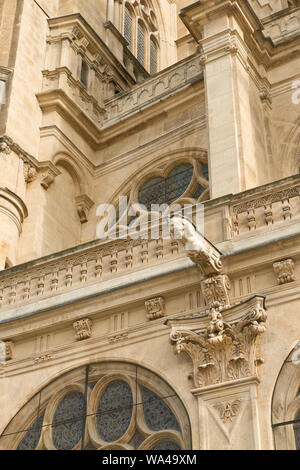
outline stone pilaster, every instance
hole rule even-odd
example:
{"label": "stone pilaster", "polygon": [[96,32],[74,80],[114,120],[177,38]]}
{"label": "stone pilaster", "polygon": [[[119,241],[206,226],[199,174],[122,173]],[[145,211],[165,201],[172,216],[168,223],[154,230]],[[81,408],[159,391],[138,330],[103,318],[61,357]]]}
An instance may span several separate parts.
{"label": "stone pilaster", "polygon": [[201,61],[205,74],[206,99],[209,130],[210,175],[211,189],[212,198],[242,191],[260,184],[261,170],[265,158],[263,110],[260,95],[261,90],[267,82],[265,68],[268,58],[267,53],[262,50],[256,39],[255,32],[260,30],[261,24],[246,0],[228,0],[221,2],[216,0],[209,2],[198,2],[184,9],[181,14],[181,18],[199,43],[202,54]]}
{"label": "stone pilaster", "polygon": [[202,315],[186,318],[176,318],[167,320],[166,324],[172,329],[170,337],[171,342],[175,347],[175,353],[179,355],[185,353],[192,363],[192,372],[188,369],[187,374],[194,386],[191,391],[198,401],[200,438],[199,439],[199,449],[261,449],[260,431],[257,407],[257,387],[259,383],[258,370],[259,365],[263,363],[259,349],[259,338],[266,330],[267,315],[265,309],[264,297],[254,296],[246,301],[233,307],[212,309],[205,320]]}

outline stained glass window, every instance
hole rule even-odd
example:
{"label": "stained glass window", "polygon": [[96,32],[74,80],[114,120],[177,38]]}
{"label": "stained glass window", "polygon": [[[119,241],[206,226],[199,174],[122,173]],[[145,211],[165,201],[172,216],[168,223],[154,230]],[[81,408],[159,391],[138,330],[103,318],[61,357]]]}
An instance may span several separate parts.
{"label": "stained glass window", "polygon": [[121,438],[129,426],[132,414],[133,402],[131,390],[128,384],[122,381],[114,381],[107,386],[100,397],[97,412],[98,413],[96,418],[98,431],[102,439],[107,442],[113,442]]}
{"label": "stained glass window", "polygon": [[63,450],[70,450],[78,444],[82,436],[83,428],[83,421],[85,409],[85,403],[83,394],[79,392],[72,392],[65,395],[65,396],[58,405],[53,418],[52,429],[53,442],[56,449]]}
{"label": "stained glass window", "polygon": [[176,442],[168,440],[164,440],[166,441],[161,441],[154,445],[151,449],[152,450],[168,450],[172,451],[181,450],[181,447]]}
{"label": "stained glass window", "polygon": [[143,408],[145,420],[147,425],[151,430],[155,431],[159,431],[169,429],[180,430],[180,427],[174,415],[170,409],[165,402],[152,391],[144,387],[141,387],[143,403]]}
{"label": "stained glass window", "polygon": [[[20,416],[16,415],[17,431],[13,433],[14,419],[10,425],[8,436],[14,436],[12,440],[12,447],[21,450],[34,450],[38,447],[43,449],[72,450],[70,449],[97,450],[112,448],[118,443],[118,448],[132,449],[176,450],[189,448],[190,436],[188,417],[178,397],[170,387],[164,384],[161,396],[143,384],[151,382],[149,371],[145,371],[145,377],[142,384],[138,378],[138,371],[143,375],[142,368],[127,364],[127,373],[119,374],[122,364],[118,363],[116,377],[109,368],[109,376],[101,373],[96,377],[95,372],[89,377],[89,367],[96,369],[99,365],[87,366],[85,377],[77,372],[85,369],[81,368],[70,372],[70,381],[66,380],[65,376],[51,383],[46,387],[51,387],[51,391],[42,391],[37,394],[36,411],[32,405],[32,400],[28,405],[28,418],[33,411],[37,418],[28,422],[34,422],[28,429],[27,433],[20,435],[20,429],[27,429],[21,423],[20,417],[25,416],[27,404],[20,412]],[[183,426],[177,421],[174,410],[181,410],[178,414],[182,417],[186,415]],[[62,395],[63,386],[69,386],[76,383],[76,388]],[[53,425],[49,427],[49,418]],[[40,406],[44,411],[40,414]],[[76,390],[78,384],[80,389]]]}
{"label": "stained glass window", "polygon": [[83,85],[87,88],[88,82],[88,67],[85,61],[83,60],[82,59],[81,70],[81,75],[80,80]]}
{"label": "stained glass window", "polygon": [[191,164],[181,164],[171,171],[165,179],[160,177],[152,178],[145,183],[140,190],[138,195],[139,203],[144,204],[149,211],[152,204],[170,204],[180,197],[185,192],[192,180],[194,169]]}
{"label": "stained glass window", "polygon": [[18,447],[18,450],[34,450],[37,446],[40,439],[44,415],[41,415],[34,423],[21,441]]}

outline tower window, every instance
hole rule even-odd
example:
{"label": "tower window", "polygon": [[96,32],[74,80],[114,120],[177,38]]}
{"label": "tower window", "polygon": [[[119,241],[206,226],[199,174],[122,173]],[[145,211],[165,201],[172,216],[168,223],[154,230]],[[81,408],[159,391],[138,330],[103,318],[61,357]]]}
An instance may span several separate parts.
{"label": "tower window", "polygon": [[88,67],[85,61],[83,59],[82,61],[81,68],[81,72],[80,79],[81,83],[87,88],[88,84]]}
{"label": "tower window", "polygon": [[133,27],[132,15],[128,7],[125,7],[124,26],[124,36],[128,43],[128,47],[131,51],[132,47],[132,25]]}
{"label": "tower window", "polygon": [[155,43],[153,39],[151,39],[150,42],[150,74],[155,74],[157,71],[157,48]]}
{"label": "tower window", "polygon": [[145,34],[143,26],[142,27],[141,23],[138,23],[138,27],[137,44],[137,58],[142,65],[144,65],[145,61]]}

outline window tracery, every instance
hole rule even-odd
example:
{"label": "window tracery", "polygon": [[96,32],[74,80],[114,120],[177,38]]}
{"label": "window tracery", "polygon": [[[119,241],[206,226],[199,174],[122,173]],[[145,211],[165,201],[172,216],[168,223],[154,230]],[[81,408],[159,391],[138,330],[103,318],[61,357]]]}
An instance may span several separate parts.
{"label": "window tracery", "polygon": [[99,364],[85,366],[65,374],[48,385],[20,410],[0,438],[1,448],[23,450],[90,450],[121,449],[128,450],[139,449],[177,450],[190,448],[190,428],[188,416],[177,395],[167,384],[154,374],[147,370],[132,364],[118,363]]}
{"label": "window tracery", "polygon": [[[193,205],[205,201],[209,199],[209,180],[208,159],[206,151],[197,151],[191,152],[187,150],[182,153],[180,152],[175,156],[166,159],[164,158],[158,160],[142,170],[126,187],[121,190],[122,196],[127,196],[129,208],[138,203],[146,207],[147,210],[150,214],[152,205],[156,204],[161,205],[165,204],[169,206],[189,204]],[[119,226],[130,224],[134,219],[130,217],[118,207],[118,195],[112,202],[118,210],[119,214],[118,222]]]}
{"label": "window tracery", "polygon": [[123,12],[123,34],[128,43],[128,47],[142,65],[153,74],[158,71],[159,63],[159,35],[157,19],[152,0],[128,0],[124,3]]}

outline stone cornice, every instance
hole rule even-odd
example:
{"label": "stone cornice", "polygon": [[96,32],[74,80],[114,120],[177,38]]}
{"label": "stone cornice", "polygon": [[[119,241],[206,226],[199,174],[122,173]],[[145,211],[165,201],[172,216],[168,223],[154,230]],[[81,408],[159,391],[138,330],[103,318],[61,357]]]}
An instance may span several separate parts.
{"label": "stone cornice", "polygon": [[112,67],[114,71],[122,80],[128,86],[132,86],[135,82],[122,63],[118,61],[100,37],[86,21],[80,13],[77,13],[49,19],[48,20],[49,27],[55,39],[55,33],[59,36],[66,34],[69,30],[70,40],[73,36],[72,31],[76,28],[81,34],[87,38],[88,42],[88,48],[94,53],[101,52],[101,56],[103,56],[104,61]]}
{"label": "stone cornice", "polygon": [[[212,20],[215,16],[224,13],[230,15],[234,14],[241,25],[245,32],[244,40],[247,45],[251,55],[256,58],[257,62],[268,68],[275,66],[279,60],[284,61],[290,60],[290,54],[294,54],[297,49],[299,53],[300,30],[293,34],[288,34],[285,38],[274,42],[271,36],[265,30],[269,22],[277,18],[277,19],[287,15],[290,11],[286,10],[263,20],[263,21],[258,18],[248,1],[240,0],[227,0],[221,2],[217,0],[206,4],[205,2],[197,2],[187,7],[182,10],[180,16],[185,25],[197,42],[203,42],[202,32],[203,24]],[[207,40],[212,40],[214,37],[208,37]],[[291,9],[296,11],[299,7]]]}

